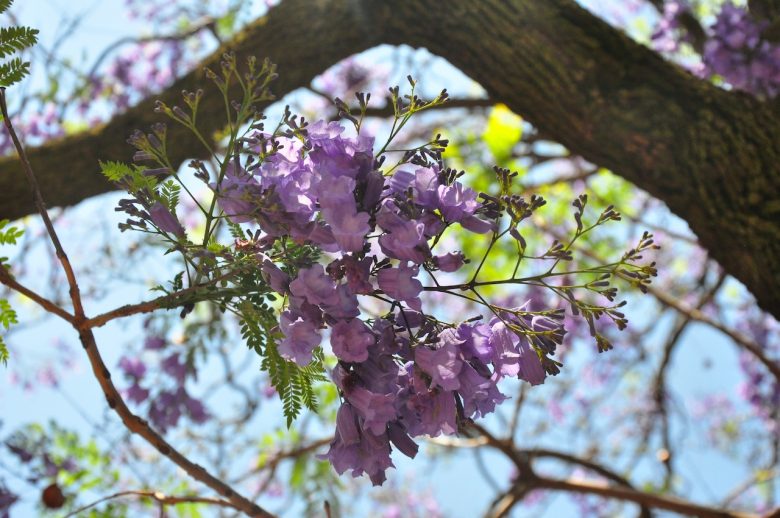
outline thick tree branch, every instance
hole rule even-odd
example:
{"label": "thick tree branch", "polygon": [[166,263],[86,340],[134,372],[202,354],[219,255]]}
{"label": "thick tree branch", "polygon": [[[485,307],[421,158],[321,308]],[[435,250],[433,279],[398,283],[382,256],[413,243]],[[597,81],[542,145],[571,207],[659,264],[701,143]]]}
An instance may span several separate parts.
{"label": "thick tree branch", "polygon": [[[631,487],[628,481],[593,463],[564,453],[541,449],[533,450],[518,450],[512,440],[500,440],[483,427],[471,422],[469,426],[485,439],[487,445],[503,453],[514,463],[519,472],[512,491],[507,495],[508,501],[503,504],[499,503],[502,508],[496,515],[502,515],[510,509],[503,507],[517,503],[511,499],[515,492],[520,498],[533,489],[559,490],[568,492],[594,495],[636,503],[643,508],[652,508],[668,510],[685,515],[706,518],[756,518],[756,515],[704,506],[670,496],[642,492]],[[596,482],[572,479],[564,480],[547,477],[536,472],[532,467],[531,462],[534,457],[552,457],[586,467],[620,484],[619,486]]]}
{"label": "thick tree branch", "polygon": [[[182,105],[181,91],[203,89],[207,93],[200,105],[198,119],[200,132],[208,137],[222,128],[226,120],[221,94],[204,75],[204,66],[218,71],[222,55],[229,50],[235,52],[239,62],[243,64],[248,56],[269,57],[278,67],[279,78],[271,87],[278,97],[306,85],[329,66],[349,56],[378,44],[377,35],[369,31],[362,18],[364,14],[355,9],[352,2],[340,1],[311,2],[303,0],[284,1],[265,17],[257,20],[231,41],[203,61],[201,66],[181,78],[159,95],[151,96],[101,127],[43,145],[30,151],[30,161],[38,176],[43,196],[51,206],[70,206],[90,197],[114,190],[115,186],[106,181],[98,171],[98,160],[131,160],[134,149],[125,141],[135,129],[147,130],[152,124],[161,120],[161,116],[154,112],[154,103],[158,99],[171,106]],[[14,219],[35,212],[25,184],[18,182],[18,161],[10,157],[0,160],[0,217]],[[169,152],[172,163],[179,164],[190,158],[206,156],[203,146],[192,133],[181,126],[171,123],[168,128]],[[237,85],[232,93],[233,98],[241,98]]]}
{"label": "thick tree branch", "polygon": [[[451,1],[444,10],[435,0],[408,2],[397,0],[285,0],[265,18],[254,23],[229,45],[241,59],[248,55],[267,56],[279,64],[280,81],[274,87],[278,95],[307,84],[315,75],[345,57],[381,43],[423,47],[449,60],[486,89],[490,97],[507,105],[575,153],[612,170],[666,203],[672,211],[686,220],[715,260],[750,289],[764,309],[780,317],[780,208],[780,121],[775,108],[744,94],[723,91],[686,73],[578,6],[573,0]],[[123,140],[133,129],[147,127],[153,119],[151,98],[101,129],[40,148],[30,156],[34,167],[44,175],[43,192],[54,205],[68,205],[113,188],[95,176],[97,159],[128,158],[129,150]],[[4,161],[0,165],[0,216],[15,218],[31,211],[22,190],[7,176],[13,166]],[[199,146],[188,132],[171,128],[175,163],[199,154]],[[201,70],[190,73],[158,97],[170,104],[177,103],[180,90],[205,85]],[[203,133],[214,131],[223,119],[218,99],[211,94],[203,104]],[[212,66],[220,59],[217,53],[204,62]]]}

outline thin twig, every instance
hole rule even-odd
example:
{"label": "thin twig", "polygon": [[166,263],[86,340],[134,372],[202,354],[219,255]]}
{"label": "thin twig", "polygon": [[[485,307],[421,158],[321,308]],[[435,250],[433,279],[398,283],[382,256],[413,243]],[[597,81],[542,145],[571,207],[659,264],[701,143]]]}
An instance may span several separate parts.
{"label": "thin twig", "polygon": [[0,283],[32,300],[48,312],[58,316],[71,324],[75,324],[76,320],[74,316],[69,313],[56,304],[16,281],[5,267],[0,266]]}
{"label": "thin twig", "polygon": [[[757,360],[765,366],[778,381],[780,381],[780,364],[769,358],[760,345],[738,331],[731,329],[705,314],[700,310],[685,303],[651,285],[646,287],[647,292],[664,305],[670,307],[694,320],[708,325],[718,330],[730,338],[738,345],[755,356]],[[602,261],[595,253],[585,247],[579,247],[578,251],[590,258],[597,261]],[[556,233],[545,223],[537,219],[535,222],[540,228],[549,232],[557,238]],[[630,282],[631,279],[617,272],[618,276]]]}
{"label": "thin twig", "polygon": [[174,505],[184,503],[199,503],[234,508],[233,504],[229,501],[213,498],[194,496],[170,496],[158,491],[127,490],[115,493],[99,499],[89,504],[79,508],[67,514],[64,518],[69,518],[79,515],[80,513],[107,501],[125,497],[133,496],[141,498],[149,498],[154,500],[163,506],[168,505]]}

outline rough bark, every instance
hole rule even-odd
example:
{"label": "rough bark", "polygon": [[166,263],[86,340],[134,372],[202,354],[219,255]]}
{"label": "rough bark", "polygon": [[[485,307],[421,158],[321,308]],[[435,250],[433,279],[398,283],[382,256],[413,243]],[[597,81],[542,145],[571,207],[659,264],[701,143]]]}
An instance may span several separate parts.
{"label": "rough bark", "polygon": [[[90,197],[117,189],[99,173],[98,161],[116,160],[131,161],[134,150],[126,140],[135,129],[147,130],[154,123],[166,120],[164,116],[154,112],[155,100],[161,100],[170,106],[183,105],[181,90],[194,91],[201,87],[206,94],[199,107],[198,126],[202,134],[209,136],[222,129],[226,118],[222,96],[203,72],[206,67],[218,72],[224,52],[233,51],[242,65],[248,56],[267,57],[277,65],[279,77],[271,86],[271,91],[280,97],[298,88],[306,86],[323,70],[349,56],[376,45],[375,37],[360,28],[365,27],[348,1],[284,1],[265,17],[255,21],[230,42],[203,61],[201,65],[158,95],[151,96],[124,113],[114,117],[106,124],[89,131],[47,143],[29,151],[30,161],[40,180],[43,196],[49,206],[70,206]],[[0,159],[0,218],[15,219],[34,212],[31,194],[20,174],[20,166],[15,157]],[[190,131],[168,120],[169,155],[173,164],[180,164],[188,159],[205,157],[206,150]],[[240,90],[235,88],[230,98],[241,99]]]}
{"label": "rough bark", "polygon": [[[780,318],[780,222],[780,119],[775,105],[762,103],[747,95],[722,91],[680,70],[568,0],[481,0],[452,0],[445,5],[431,0],[410,1],[394,0],[286,0],[265,19],[255,22],[232,45],[239,55],[267,56],[280,64],[277,95],[308,83],[315,75],[344,57],[381,43],[402,44],[425,48],[447,59],[486,88],[491,97],[504,103],[577,154],[608,168],[666,203],[672,211],[687,221],[711,255],[755,295],[761,307]],[[125,158],[130,154],[122,142],[131,129],[147,126],[154,118],[149,100],[101,130],[42,147],[30,155],[46,186],[44,194],[53,205],[69,205],[111,188],[94,174],[97,158]],[[26,194],[10,176],[14,163],[0,162],[0,204],[3,217],[18,217],[31,211]],[[185,77],[160,97],[173,103],[181,89],[206,83],[199,70]],[[178,160],[197,154],[197,145],[184,133],[176,133]],[[215,103],[211,125],[222,119]]]}

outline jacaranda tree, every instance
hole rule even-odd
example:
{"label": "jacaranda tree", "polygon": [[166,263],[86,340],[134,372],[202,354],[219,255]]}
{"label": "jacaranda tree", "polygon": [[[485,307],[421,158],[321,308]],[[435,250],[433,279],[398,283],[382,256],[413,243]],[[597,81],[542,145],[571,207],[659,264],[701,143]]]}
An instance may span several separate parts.
{"label": "jacaranda tree", "polygon": [[[570,0],[450,2],[284,0],[260,15],[244,2],[202,3],[126,2],[129,15],[151,21],[153,33],[121,40],[82,68],[38,42],[36,31],[9,18],[0,35],[0,102],[6,130],[0,139],[0,243],[9,250],[2,259],[0,317],[6,332],[0,352],[17,387],[65,386],[76,354],[89,364],[107,411],[88,437],[60,423],[29,423],[4,432],[0,513],[33,507],[23,491],[33,488],[39,510],[63,515],[130,516],[146,513],[275,515],[279,514],[421,516],[441,513],[428,491],[437,480],[400,482],[405,474],[389,471],[404,455],[422,463],[420,445],[430,445],[432,463],[458,451],[477,451],[477,467],[493,494],[479,495],[487,516],[542,512],[560,492],[572,496],[564,512],[607,516],[636,508],[643,517],[666,511],[698,516],[751,516],[776,512],[780,397],[780,194],[778,94],[780,90],[780,5],[771,0],[734,3],[662,1],[620,3],[595,13]],[[740,372],[740,394],[723,392],[714,378],[706,395],[690,394],[671,367],[688,329],[713,329],[737,348],[728,368],[710,351],[684,352],[707,372]],[[729,492],[703,500],[691,486],[691,442],[738,465]],[[30,358],[24,334],[56,321],[83,351],[63,345],[42,364]],[[432,72],[432,55],[380,45],[423,47],[466,74],[449,87]],[[38,65],[47,73],[45,87],[23,91],[17,88]],[[53,211],[111,191],[95,207]],[[489,449],[502,460],[487,467],[481,453]]]}

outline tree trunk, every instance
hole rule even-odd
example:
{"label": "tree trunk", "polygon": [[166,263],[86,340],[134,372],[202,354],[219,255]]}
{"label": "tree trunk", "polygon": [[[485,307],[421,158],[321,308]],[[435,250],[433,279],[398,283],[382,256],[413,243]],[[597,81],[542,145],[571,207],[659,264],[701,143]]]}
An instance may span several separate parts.
{"label": "tree trunk", "polygon": [[[280,79],[273,90],[279,95],[309,83],[314,76],[345,57],[382,43],[423,47],[445,58],[483,86],[494,99],[501,101],[576,154],[615,172],[666,203],[673,212],[687,221],[712,256],[755,295],[762,308],[780,318],[780,314],[780,228],[780,124],[776,105],[762,103],[748,95],[723,91],[684,72],[568,0],[452,0],[444,4],[430,0],[407,1],[397,0],[285,0],[265,18],[252,24],[230,46],[240,58],[248,55],[267,56],[279,64]],[[69,205],[112,188],[95,173],[97,159],[126,159],[131,153],[123,142],[132,129],[146,127],[155,119],[151,98],[95,132],[52,143],[31,152],[32,163],[45,182],[44,195],[53,205]],[[0,162],[0,201],[3,217],[19,217],[32,211],[25,188],[9,170],[19,167],[7,160]],[[170,127],[175,161],[203,154],[192,136]],[[183,78],[157,98],[175,104],[182,88],[190,90],[207,83],[199,69]],[[204,100],[204,133],[210,133],[222,122],[221,101],[214,93]],[[214,67],[218,53],[205,61]]]}

